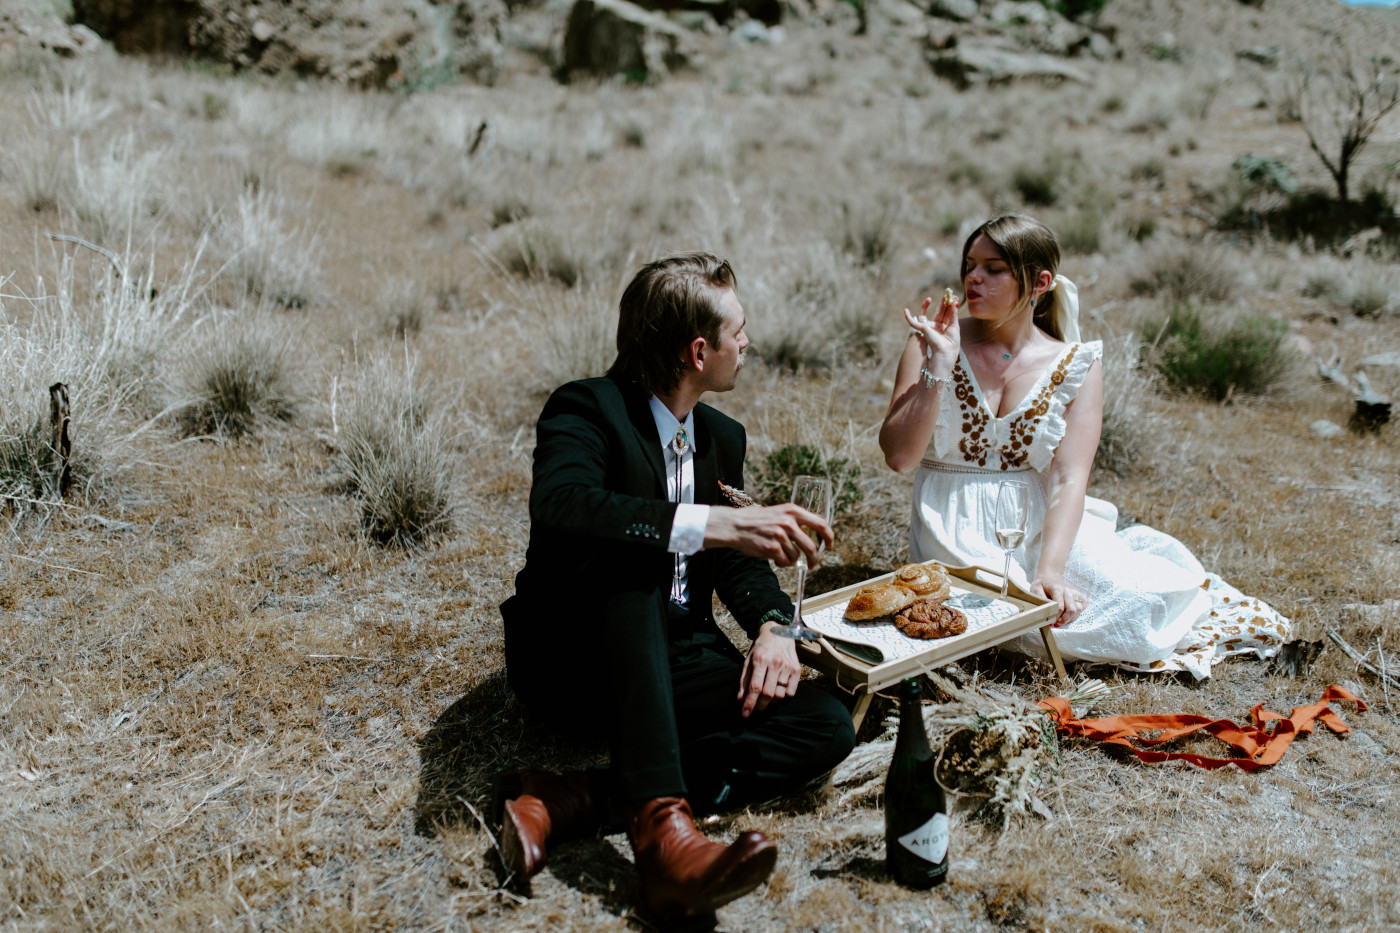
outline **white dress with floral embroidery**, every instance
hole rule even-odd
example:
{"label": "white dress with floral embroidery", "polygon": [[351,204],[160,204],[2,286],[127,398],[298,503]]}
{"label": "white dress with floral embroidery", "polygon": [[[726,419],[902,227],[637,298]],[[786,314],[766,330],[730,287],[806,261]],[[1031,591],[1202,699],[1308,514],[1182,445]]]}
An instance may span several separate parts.
{"label": "white dress with floral embroidery", "polygon": [[[1197,679],[1208,677],[1212,663],[1227,655],[1249,653],[1268,658],[1290,637],[1291,624],[1264,603],[1244,596],[1211,573],[1175,538],[1144,525],[1117,530],[1117,508],[1105,501],[1086,496],[1084,515],[1064,571],[1065,583],[1088,594],[1088,605],[1073,624],[1055,631],[1058,647],[1067,658],[1109,663],[1141,671],[1189,670]],[[979,565],[1001,571],[1004,553],[995,541],[994,516],[998,484],[1005,478],[1023,479],[1032,489],[1027,537],[1011,555],[1010,580],[1026,590],[1040,554],[1049,466],[1066,429],[1064,417],[1093,361],[1102,357],[1101,341],[1069,344],[1014,411],[1000,418],[989,408],[967,362],[961,354],[942,399],[932,442],[914,479],[910,556],[961,567]],[[1021,638],[1016,647],[1031,654],[1043,654],[1039,636]]]}

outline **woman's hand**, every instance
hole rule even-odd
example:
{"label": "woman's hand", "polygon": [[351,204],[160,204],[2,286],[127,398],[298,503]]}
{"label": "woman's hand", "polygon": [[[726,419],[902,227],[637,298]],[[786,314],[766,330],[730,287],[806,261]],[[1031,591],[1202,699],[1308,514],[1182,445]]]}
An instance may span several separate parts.
{"label": "woman's hand", "polygon": [[1086,595],[1074,588],[1067,585],[1061,580],[1045,575],[1034,580],[1030,589],[1032,594],[1055,602],[1059,610],[1053,627],[1063,627],[1073,622],[1086,607],[1088,603]]}
{"label": "woman's hand", "polygon": [[926,298],[921,305],[919,314],[915,316],[908,308],[904,308],[904,315],[909,326],[933,352],[928,364],[931,371],[950,373],[957,360],[960,346],[960,333],[957,323],[958,300],[952,296],[951,290],[945,290],[945,295],[933,317],[926,317],[933,301],[932,297]]}

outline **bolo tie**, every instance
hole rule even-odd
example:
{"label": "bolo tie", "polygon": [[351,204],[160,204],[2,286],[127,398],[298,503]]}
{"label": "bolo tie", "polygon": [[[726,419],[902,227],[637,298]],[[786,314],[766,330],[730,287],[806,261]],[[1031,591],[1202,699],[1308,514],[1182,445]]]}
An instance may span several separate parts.
{"label": "bolo tie", "polygon": [[[688,436],[683,425],[678,427],[674,436],[670,442],[670,446],[675,454],[675,481],[676,497],[675,501],[679,504],[682,499],[682,456],[689,448]],[[681,579],[682,555],[674,554],[674,566],[673,583],[671,593],[671,601],[684,606]]]}

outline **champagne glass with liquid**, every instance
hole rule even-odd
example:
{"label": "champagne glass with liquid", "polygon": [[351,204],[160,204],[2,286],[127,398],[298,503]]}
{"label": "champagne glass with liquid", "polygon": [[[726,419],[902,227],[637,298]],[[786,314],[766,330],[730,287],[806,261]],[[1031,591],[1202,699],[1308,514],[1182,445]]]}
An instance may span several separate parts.
{"label": "champagne glass with liquid", "polygon": [[1009,567],[1012,552],[1021,545],[1025,537],[1029,503],[1029,487],[1026,483],[1006,480],[999,483],[994,520],[994,527],[998,543],[1005,553],[1003,576],[1000,598],[1005,599],[1007,595]]}
{"label": "champagne glass with liquid", "polygon": [[[790,502],[816,514],[829,523],[831,519],[833,492],[831,481],[818,476],[800,475],[794,481]],[[799,555],[797,564],[798,574],[793,624],[786,626],[775,627],[774,632],[782,636],[800,640],[819,640],[820,633],[804,625],[802,617],[802,605],[808,567],[806,554]],[[824,548],[824,542],[814,529],[804,529],[817,545],[819,558]]]}

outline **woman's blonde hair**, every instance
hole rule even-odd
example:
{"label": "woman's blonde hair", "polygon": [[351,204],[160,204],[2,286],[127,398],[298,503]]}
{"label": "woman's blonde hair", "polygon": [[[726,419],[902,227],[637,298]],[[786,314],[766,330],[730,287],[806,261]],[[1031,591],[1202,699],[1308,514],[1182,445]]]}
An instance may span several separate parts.
{"label": "woman's blonde hair", "polygon": [[[1048,271],[1053,277],[1057,272],[1061,257],[1060,248],[1054,233],[1038,221],[1026,215],[1006,214],[987,221],[973,231],[965,242],[962,253],[962,274],[965,279],[968,268],[968,254],[978,236],[984,236],[999,249],[1020,286],[1021,296],[1031,293],[1034,281],[1041,271]],[[1057,341],[1065,339],[1055,313],[1056,292],[1047,289],[1039,298],[1032,312],[1034,323]]]}

